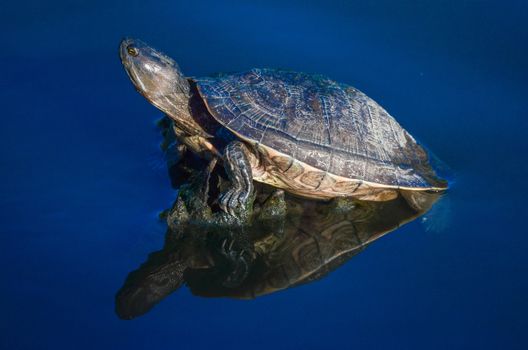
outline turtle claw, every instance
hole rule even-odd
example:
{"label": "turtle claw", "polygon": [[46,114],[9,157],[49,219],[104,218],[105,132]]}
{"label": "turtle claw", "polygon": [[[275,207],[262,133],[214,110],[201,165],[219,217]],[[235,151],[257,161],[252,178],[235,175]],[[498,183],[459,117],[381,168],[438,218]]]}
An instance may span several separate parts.
{"label": "turtle claw", "polygon": [[247,204],[251,194],[251,190],[249,191],[240,191],[237,200],[238,198],[238,203],[240,207],[246,207],[246,203]]}

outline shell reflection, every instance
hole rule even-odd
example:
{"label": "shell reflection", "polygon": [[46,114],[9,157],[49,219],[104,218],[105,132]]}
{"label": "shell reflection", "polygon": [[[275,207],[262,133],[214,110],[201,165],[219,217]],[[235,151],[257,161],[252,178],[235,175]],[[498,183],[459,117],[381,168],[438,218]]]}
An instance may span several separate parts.
{"label": "shell reflection", "polygon": [[385,202],[371,202],[342,199],[326,202],[310,201],[286,195],[266,186],[258,187],[251,225],[237,226],[216,216],[209,201],[211,192],[222,186],[222,175],[217,173],[213,163],[203,171],[192,173],[191,179],[182,186],[176,204],[166,215],[169,227],[163,249],[150,254],[146,262],[138,269],[130,273],[116,297],[116,311],[119,317],[129,319],[144,314],[164,298],[186,284],[194,295],[210,297],[253,298],[320,279],[362,251],[372,242],[428,211],[441,194],[435,193],[400,192],[398,198]]}

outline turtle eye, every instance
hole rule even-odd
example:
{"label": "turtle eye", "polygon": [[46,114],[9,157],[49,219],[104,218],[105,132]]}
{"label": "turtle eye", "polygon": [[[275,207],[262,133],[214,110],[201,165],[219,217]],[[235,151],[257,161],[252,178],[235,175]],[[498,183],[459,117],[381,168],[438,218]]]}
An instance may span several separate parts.
{"label": "turtle eye", "polygon": [[138,56],[139,54],[139,50],[135,47],[131,45],[129,45],[128,47],[127,45],[127,50],[128,54],[134,57]]}

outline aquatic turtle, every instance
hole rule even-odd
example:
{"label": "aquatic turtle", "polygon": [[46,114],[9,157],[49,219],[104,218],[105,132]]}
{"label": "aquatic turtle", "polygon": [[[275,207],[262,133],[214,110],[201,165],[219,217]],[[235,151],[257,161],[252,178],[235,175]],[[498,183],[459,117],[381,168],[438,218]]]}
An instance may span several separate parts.
{"label": "aquatic turtle", "polygon": [[428,160],[428,154],[415,140],[387,111],[366,95],[354,87],[333,81],[322,76],[275,69],[253,69],[244,72],[201,78],[186,78],[174,60],[138,40],[124,39],[120,46],[120,56],[125,69],[136,88],[146,99],[173,119],[178,139],[191,150],[206,157],[216,157],[221,159],[232,186],[219,196],[219,205],[225,212],[236,213],[250,202],[254,180],[274,186],[300,196],[317,199],[328,199],[342,196],[365,200],[382,201],[394,199],[399,189],[411,191],[441,191],[446,189],[447,183],[437,177]]}

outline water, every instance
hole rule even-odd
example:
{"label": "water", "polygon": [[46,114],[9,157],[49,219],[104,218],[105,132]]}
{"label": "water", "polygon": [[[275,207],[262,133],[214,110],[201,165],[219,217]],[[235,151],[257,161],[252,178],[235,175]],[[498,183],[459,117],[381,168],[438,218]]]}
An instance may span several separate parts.
{"label": "water", "polygon": [[[0,342],[3,348],[158,348],[313,348],[350,347],[373,348],[526,348],[528,262],[525,222],[527,106],[525,82],[527,78],[528,7],[522,2],[465,1],[348,3],[323,1],[211,2],[53,2],[21,1],[3,6],[0,16],[2,105],[0,211],[0,257],[3,268],[0,306],[2,310]],[[248,301],[195,297],[184,287],[147,314],[132,321],[122,321],[114,314],[114,296],[127,274],[163,245],[165,226],[156,216],[175,199],[158,145],[161,139],[154,122],[162,115],[134,91],[118,60],[117,45],[123,36],[139,37],[175,57],[186,74],[194,76],[259,67],[280,67],[326,75],[359,88],[382,104],[414,135],[450,167],[454,183],[445,203],[422,222],[420,218],[376,241],[368,249],[320,281]]]}

